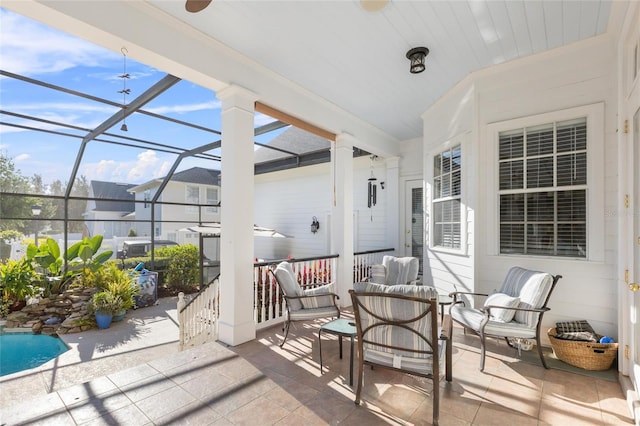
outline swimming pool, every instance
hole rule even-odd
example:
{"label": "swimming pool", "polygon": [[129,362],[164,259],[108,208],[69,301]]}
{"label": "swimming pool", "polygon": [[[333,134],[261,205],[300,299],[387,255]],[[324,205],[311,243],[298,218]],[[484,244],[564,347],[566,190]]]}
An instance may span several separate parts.
{"label": "swimming pool", "polygon": [[41,365],[50,360],[55,358],[69,349],[61,339],[46,335],[35,335],[31,333],[2,333],[0,336],[0,376],[2,376],[36,367]]}

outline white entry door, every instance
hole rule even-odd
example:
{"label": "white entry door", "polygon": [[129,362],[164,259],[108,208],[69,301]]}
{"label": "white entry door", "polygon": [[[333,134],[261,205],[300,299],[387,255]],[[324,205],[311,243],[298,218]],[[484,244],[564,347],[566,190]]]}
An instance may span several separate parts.
{"label": "white entry door", "polygon": [[633,165],[628,172],[629,194],[632,198],[633,211],[630,207],[625,223],[629,232],[624,233],[629,239],[625,244],[628,248],[628,261],[625,274],[630,290],[634,292],[631,301],[632,322],[633,356],[630,372],[636,391],[640,391],[640,267],[640,107],[634,113],[632,132],[633,143],[632,147]]}
{"label": "white entry door", "polygon": [[404,237],[404,256],[410,256],[419,258],[420,272],[422,274],[423,260],[424,238],[424,211],[423,207],[424,193],[422,180],[408,180],[405,186],[405,222]]}

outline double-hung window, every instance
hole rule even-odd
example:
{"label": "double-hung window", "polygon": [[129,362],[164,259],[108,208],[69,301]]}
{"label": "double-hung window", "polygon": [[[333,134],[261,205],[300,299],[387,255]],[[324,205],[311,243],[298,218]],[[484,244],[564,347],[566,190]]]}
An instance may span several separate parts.
{"label": "double-hung window", "polygon": [[198,206],[200,203],[200,190],[199,186],[187,185],[186,188],[185,202],[189,204],[194,204],[186,206],[186,212],[191,213],[197,213],[199,208]]}
{"label": "double-hung window", "polygon": [[587,249],[587,118],[580,118],[572,120],[553,122],[541,125],[500,132],[498,136],[499,186],[499,234],[500,253],[576,257],[586,257]]}
{"label": "double-hung window", "polygon": [[[209,205],[214,205],[218,203],[219,202],[218,195],[218,188],[206,188],[206,204]],[[206,210],[207,213],[215,213],[219,210],[218,209],[217,207],[207,207]]]}
{"label": "double-hung window", "polygon": [[461,146],[457,145],[440,153],[434,157],[433,188],[433,198],[432,202],[433,216],[433,246],[451,249],[461,249]]}

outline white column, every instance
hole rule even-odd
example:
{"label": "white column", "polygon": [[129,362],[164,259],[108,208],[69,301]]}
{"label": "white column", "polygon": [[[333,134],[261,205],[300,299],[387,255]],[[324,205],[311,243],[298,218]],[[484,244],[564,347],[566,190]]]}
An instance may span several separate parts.
{"label": "white column", "polygon": [[239,86],[230,86],[217,93],[217,97],[222,103],[221,192],[220,281],[220,299],[219,340],[233,346],[255,339],[256,333],[253,315],[253,263],[254,245],[253,234],[254,212],[254,105],[257,95]]}
{"label": "white column", "polygon": [[390,157],[385,159],[386,171],[385,191],[386,205],[386,241],[389,247],[395,248],[397,256],[401,256],[404,251],[404,230],[400,233],[400,212],[405,210],[400,207],[399,194],[404,193],[403,188],[400,188],[399,171],[399,157]]}
{"label": "white column", "polygon": [[337,292],[340,298],[340,306],[351,306],[351,301],[348,290],[353,288],[353,266],[354,260],[353,251],[353,145],[353,136],[346,134],[340,134],[333,145],[331,158],[332,164],[331,182],[332,202],[331,253],[339,255],[336,274]]}

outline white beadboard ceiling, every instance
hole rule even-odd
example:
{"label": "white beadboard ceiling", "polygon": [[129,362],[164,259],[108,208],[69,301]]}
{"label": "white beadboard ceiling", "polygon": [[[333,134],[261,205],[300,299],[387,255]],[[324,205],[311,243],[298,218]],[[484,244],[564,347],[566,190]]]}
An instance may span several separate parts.
{"label": "white beadboard ceiling", "polygon": [[[381,12],[364,11],[357,0],[327,1],[282,1],[268,0],[256,1],[216,0],[205,10],[196,14],[186,13],[183,1],[149,0],[152,4],[252,60],[314,93],[385,132],[399,141],[422,136],[422,124],[420,115],[464,77],[476,70],[555,48],[604,33],[607,29],[611,3],[604,0],[569,1],[499,0],[407,1],[391,0]],[[426,61],[427,70],[420,74],[410,74],[406,51],[415,46],[425,46],[431,49]]]}

